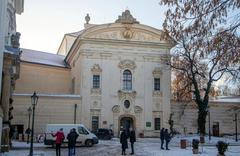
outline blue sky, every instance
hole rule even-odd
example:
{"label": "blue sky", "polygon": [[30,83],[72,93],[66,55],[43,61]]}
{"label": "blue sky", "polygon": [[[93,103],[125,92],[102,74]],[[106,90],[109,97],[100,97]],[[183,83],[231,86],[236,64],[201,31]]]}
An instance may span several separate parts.
{"label": "blue sky", "polygon": [[165,8],[159,5],[159,0],[25,0],[24,9],[24,13],[17,17],[17,31],[21,32],[21,36],[20,43],[22,48],[26,48],[48,52],[56,53],[64,34],[77,31],[82,30],[85,22],[84,18],[88,12],[91,18],[90,23],[94,24],[113,23],[117,18],[124,10],[129,9],[132,15],[142,24],[148,25],[156,28],[161,30],[164,17],[164,13],[166,10]]}

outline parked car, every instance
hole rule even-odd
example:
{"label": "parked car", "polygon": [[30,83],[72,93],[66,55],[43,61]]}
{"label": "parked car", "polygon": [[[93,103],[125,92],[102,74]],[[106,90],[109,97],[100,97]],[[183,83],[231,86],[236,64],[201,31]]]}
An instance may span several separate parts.
{"label": "parked car", "polygon": [[113,135],[113,131],[111,129],[107,129],[102,128],[98,129],[95,133],[96,135],[99,139],[108,140],[112,139]]}
{"label": "parked car", "polygon": [[61,128],[63,128],[63,131],[65,136],[64,143],[66,143],[68,142],[67,137],[66,139],[68,133],[69,133],[71,129],[75,128],[77,133],[78,133],[79,137],[77,139],[77,145],[85,145],[89,147],[93,146],[94,144],[98,144],[98,139],[95,134],[91,133],[84,125],[80,124],[47,124],[46,127],[45,133],[45,137],[44,144],[46,145],[50,145],[54,146],[55,140],[55,138],[51,135],[54,134]]}

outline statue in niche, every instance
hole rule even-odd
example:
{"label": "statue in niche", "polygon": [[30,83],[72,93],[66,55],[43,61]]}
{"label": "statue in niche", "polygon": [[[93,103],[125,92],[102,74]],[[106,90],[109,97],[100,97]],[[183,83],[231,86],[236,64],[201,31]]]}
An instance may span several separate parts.
{"label": "statue in niche", "polygon": [[19,40],[21,35],[19,32],[15,32],[17,33],[11,35],[11,44],[13,48],[19,48],[20,46]]}

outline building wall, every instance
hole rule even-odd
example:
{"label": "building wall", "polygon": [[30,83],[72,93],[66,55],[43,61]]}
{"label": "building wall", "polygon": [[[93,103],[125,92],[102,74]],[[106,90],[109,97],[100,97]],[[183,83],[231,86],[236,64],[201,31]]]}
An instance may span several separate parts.
{"label": "building wall", "polygon": [[[174,127],[178,132],[184,133],[184,128],[186,134],[193,133],[197,133],[197,127],[198,127],[197,123],[197,119],[198,111],[195,103],[171,102],[171,112],[173,113]],[[217,122],[219,123],[219,131],[220,135],[227,134],[234,134],[235,132],[235,122],[233,121],[235,118],[234,113],[231,109],[235,107],[238,107],[240,103],[222,102],[210,102],[209,107],[210,105],[210,129],[212,134],[213,132],[213,124]],[[207,115],[206,124],[206,133],[210,132],[209,131],[209,120]],[[238,117],[238,130],[240,127],[240,122]]]}
{"label": "building wall", "polygon": [[[76,113],[76,123],[80,123],[81,115],[83,113],[84,113],[81,108],[81,97],[78,95],[53,95],[41,94],[37,94],[39,97],[38,102],[35,108],[35,120],[34,125],[35,134],[36,136],[41,133],[45,133],[46,124],[56,123],[63,124],[73,124],[74,122],[74,112],[75,106],[73,105],[77,104]],[[14,97],[14,104],[13,102],[14,108],[13,113],[14,117],[12,123],[13,127],[15,125],[23,125],[24,129],[24,133],[28,126],[28,108],[31,107],[31,98],[32,94],[14,94],[13,99]]]}
{"label": "building wall", "polygon": [[16,82],[15,94],[16,93],[32,93],[35,91],[38,93],[61,94],[71,94],[71,90],[70,69],[64,68],[55,67],[44,65],[43,65],[28,63],[21,62],[20,69],[20,77]]}
{"label": "building wall", "polygon": [[[137,45],[130,45],[132,46],[118,44],[114,45],[91,44],[89,43],[81,46],[74,59],[74,66],[72,63],[72,78],[74,77],[76,83],[75,84],[76,88],[75,93],[82,95],[82,106],[83,110],[86,110],[82,120],[89,127],[91,127],[91,122],[92,116],[99,116],[99,127],[106,128],[113,127],[116,136],[119,131],[119,117],[129,116],[134,118],[137,133],[143,133],[148,136],[158,135],[159,131],[154,131],[154,117],[161,117],[161,127],[168,127],[167,121],[170,114],[170,70],[165,66],[163,61],[161,61],[165,55],[167,55],[169,51],[163,47],[140,47]],[[129,94],[122,98],[118,91],[122,91],[122,74],[125,69],[130,69],[133,77],[133,88],[131,92],[135,91],[137,96]],[[157,68],[161,69],[161,95],[153,95],[153,71]],[[92,77],[94,73],[92,70],[96,64],[100,69],[99,73],[100,77],[100,91],[95,93],[92,89]],[[119,67],[119,63],[126,60],[130,60],[135,64],[136,68],[127,67],[122,69]],[[130,99],[131,105],[129,109],[125,109],[123,105],[124,99]],[[113,109],[115,106],[119,106],[119,112],[114,113]],[[151,126],[146,128],[146,122],[151,122]],[[140,107],[141,108],[140,112],[137,112],[136,107]]]}

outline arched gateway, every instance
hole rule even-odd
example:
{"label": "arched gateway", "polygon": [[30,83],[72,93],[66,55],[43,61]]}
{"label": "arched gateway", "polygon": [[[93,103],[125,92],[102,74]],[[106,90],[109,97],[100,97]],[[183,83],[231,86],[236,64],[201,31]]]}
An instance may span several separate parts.
{"label": "arched gateway", "polygon": [[121,115],[120,117],[119,115],[119,120],[118,124],[119,130],[118,130],[120,134],[120,130],[121,132],[124,128],[126,130],[127,134],[129,133],[130,129],[131,128],[136,129],[136,121],[135,116],[131,115]]}

